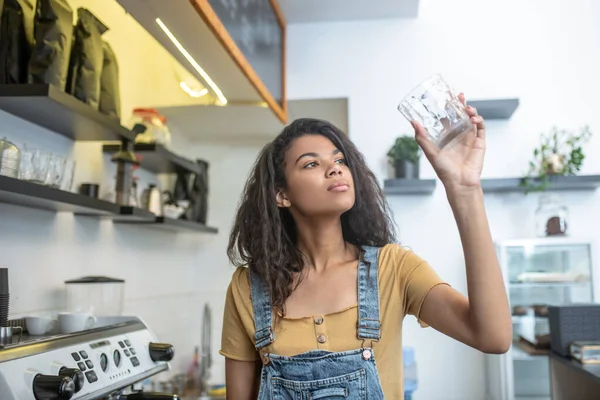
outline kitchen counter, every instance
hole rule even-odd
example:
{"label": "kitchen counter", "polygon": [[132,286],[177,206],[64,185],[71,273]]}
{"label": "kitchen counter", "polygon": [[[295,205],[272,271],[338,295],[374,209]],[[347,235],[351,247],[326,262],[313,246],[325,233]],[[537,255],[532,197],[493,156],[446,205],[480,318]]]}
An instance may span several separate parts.
{"label": "kitchen counter", "polygon": [[600,391],[600,364],[582,364],[571,358],[565,357],[553,352],[549,352],[552,400],[598,400]]}

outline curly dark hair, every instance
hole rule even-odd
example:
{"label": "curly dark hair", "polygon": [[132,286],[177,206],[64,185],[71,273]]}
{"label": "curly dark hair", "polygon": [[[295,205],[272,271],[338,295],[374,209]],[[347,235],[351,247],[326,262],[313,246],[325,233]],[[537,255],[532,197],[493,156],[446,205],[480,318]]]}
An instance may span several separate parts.
{"label": "curly dark hair", "polygon": [[270,292],[273,308],[284,313],[284,304],[293,289],[294,274],[302,272],[305,262],[304,256],[296,247],[297,234],[294,220],[288,209],[278,207],[276,201],[277,189],[286,187],[284,157],[286,152],[297,138],[309,134],[321,135],[327,138],[341,151],[352,174],[355,190],[355,204],[351,209],[341,215],[341,221],[344,240],[360,249],[364,246],[382,246],[395,241],[395,230],[387,202],[373,172],[368,168],[363,156],[349,139],[347,135],[331,123],[317,119],[303,118],[292,122],[271,142],[264,147],[257,159],[245,187],[230,236],[227,253],[230,260],[236,266],[246,265],[259,275]]}

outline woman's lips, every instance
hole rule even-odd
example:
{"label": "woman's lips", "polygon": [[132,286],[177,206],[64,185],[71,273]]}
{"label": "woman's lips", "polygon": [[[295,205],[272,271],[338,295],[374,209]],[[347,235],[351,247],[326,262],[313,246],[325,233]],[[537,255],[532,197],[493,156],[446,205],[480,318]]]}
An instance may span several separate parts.
{"label": "woman's lips", "polygon": [[341,183],[336,183],[331,185],[328,187],[328,191],[333,192],[345,192],[349,190],[349,185],[345,183],[339,182]]}

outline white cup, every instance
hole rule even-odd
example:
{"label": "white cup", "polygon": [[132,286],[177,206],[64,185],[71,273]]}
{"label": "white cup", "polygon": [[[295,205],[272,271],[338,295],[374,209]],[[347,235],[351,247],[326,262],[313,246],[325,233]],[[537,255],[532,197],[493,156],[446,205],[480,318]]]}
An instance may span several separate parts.
{"label": "white cup", "polygon": [[97,320],[94,316],[88,313],[74,313],[64,312],[58,314],[58,322],[59,328],[62,333],[69,333],[91,329],[95,324]]}
{"label": "white cup", "polygon": [[56,320],[52,318],[48,317],[26,317],[26,323],[27,331],[32,335],[42,335],[47,333],[54,329],[56,325]]}

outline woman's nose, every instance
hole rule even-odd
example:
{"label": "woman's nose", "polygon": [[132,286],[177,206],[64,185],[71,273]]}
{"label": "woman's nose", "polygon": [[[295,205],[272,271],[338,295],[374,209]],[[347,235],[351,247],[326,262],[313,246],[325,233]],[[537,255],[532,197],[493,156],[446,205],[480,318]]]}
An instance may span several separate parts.
{"label": "woman's nose", "polygon": [[331,176],[342,175],[342,170],[339,164],[335,163],[332,166],[328,171],[328,176]]}

